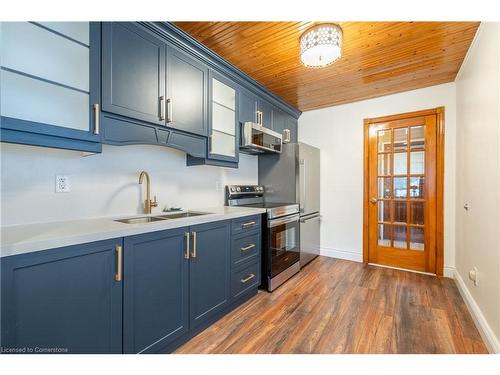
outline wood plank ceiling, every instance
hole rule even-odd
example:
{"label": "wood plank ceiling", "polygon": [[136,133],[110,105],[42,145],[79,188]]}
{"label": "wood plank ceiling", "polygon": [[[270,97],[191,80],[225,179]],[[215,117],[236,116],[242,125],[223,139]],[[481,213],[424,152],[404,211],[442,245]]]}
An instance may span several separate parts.
{"label": "wood plank ceiling", "polygon": [[343,30],[343,46],[342,57],[332,65],[321,69],[305,68],[299,60],[299,38],[303,31],[316,22],[175,22],[177,26],[214,51],[298,109],[304,111],[367,99],[453,81],[459,69],[478,27],[479,22],[339,22]]}

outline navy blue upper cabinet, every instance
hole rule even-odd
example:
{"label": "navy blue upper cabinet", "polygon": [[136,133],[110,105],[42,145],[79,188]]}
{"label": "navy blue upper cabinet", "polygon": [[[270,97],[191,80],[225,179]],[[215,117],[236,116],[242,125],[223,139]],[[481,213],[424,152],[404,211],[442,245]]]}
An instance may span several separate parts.
{"label": "navy blue upper cabinet", "polygon": [[108,112],[160,125],[165,125],[165,79],[166,45],[163,40],[133,23],[105,22],[102,26],[102,110]]}
{"label": "navy blue upper cabinet", "polygon": [[230,221],[222,221],[213,223],[198,225],[190,228],[192,237],[190,261],[190,327],[193,328],[211,319],[223,310],[229,302],[230,294]]}
{"label": "navy blue upper cabinet", "polygon": [[187,242],[185,235],[186,230],[180,229],[149,233],[125,238],[124,243],[125,248],[124,271],[124,308],[123,312],[124,326],[124,353],[156,352],[187,332],[188,328],[188,268],[189,260],[185,257]]}
{"label": "navy blue upper cabinet", "polygon": [[208,68],[204,65],[193,58],[173,47],[168,47],[167,68],[167,87],[166,110],[166,121],[168,127],[195,134],[208,136],[207,117],[207,96]]}
{"label": "navy blue upper cabinet", "polygon": [[1,258],[1,304],[2,348],[57,348],[69,353],[122,353],[122,282],[114,280],[117,273],[117,246],[122,246],[122,239],[116,239],[57,249]]}
{"label": "navy blue upper cabinet", "polygon": [[258,105],[258,98],[252,93],[243,89],[239,89],[239,123],[251,122],[258,123],[257,115]]}
{"label": "navy blue upper cabinet", "polygon": [[0,82],[1,116],[0,126],[2,142],[17,143],[94,152],[100,152],[101,148],[98,124],[94,122],[93,105],[99,101],[99,91],[100,23],[83,22],[6,22],[1,24],[2,30],[0,34],[1,58]]}
{"label": "navy blue upper cabinet", "polygon": [[285,128],[290,130],[290,140],[293,144],[298,142],[298,120],[295,118],[291,116],[286,116]]}
{"label": "navy blue upper cabinet", "polygon": [[261,125],[270,129],[273,129],[273,106],[268,102],[266,100],[260,99],[258,103],[258,110],[260,113],[260,123]]}
{"label": "navy blue upper cabinet", "polygon": [[283,131],[286,127],[287,115],[282,111],[277,108],[273,108],[272,114],[273,120],[272,122],[273,126],[273,130],[283,135]]}

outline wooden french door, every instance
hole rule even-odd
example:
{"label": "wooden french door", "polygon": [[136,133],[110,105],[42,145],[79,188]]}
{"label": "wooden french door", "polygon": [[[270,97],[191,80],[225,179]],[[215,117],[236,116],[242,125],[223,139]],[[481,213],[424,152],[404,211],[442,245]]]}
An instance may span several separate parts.
{"label": "wooden french door", "polygon": [[365,163],[365,213],[365,224],[367,232],[368,262],[437,274],[437,225],[441,223],[438,213],[438,191],[437,186],[438,160],[437,156],[438,112],[424,111],[418,113],[369,120],[365,121],[368,139],[365,138],[365,149],[368,153]]}

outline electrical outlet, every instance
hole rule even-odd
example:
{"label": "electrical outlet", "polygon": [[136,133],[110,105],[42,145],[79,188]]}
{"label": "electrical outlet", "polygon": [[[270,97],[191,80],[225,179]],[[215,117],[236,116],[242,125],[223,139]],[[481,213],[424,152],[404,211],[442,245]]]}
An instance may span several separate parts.
{"label": "electrical outlet", "polygon": [[67,175],[56,175],[55,180],[55,189],[56,193],[67,193],[71,190],[69,178]]}

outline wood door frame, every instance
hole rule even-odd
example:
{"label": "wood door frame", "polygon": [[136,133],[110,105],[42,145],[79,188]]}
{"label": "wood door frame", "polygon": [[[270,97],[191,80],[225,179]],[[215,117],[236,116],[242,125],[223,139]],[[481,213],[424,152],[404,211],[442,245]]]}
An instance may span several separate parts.
{"label": "wood door frame", "polygon": [[369,128],[371,124],[398,120],[415,117],[431,115],[435,114],[437,131],[436,138],[436,243],[436,276],[442,277],[444,268],[444,149],[445,136],[444,129],[444,117],[445,107],[438,107],[431,109],[423,110],[392,115],[364,119],[364,146],[363,169],[363,263],[368,263],[369,257],[369,243],[368,239],[369,223],[368,215],[369,207]]}

